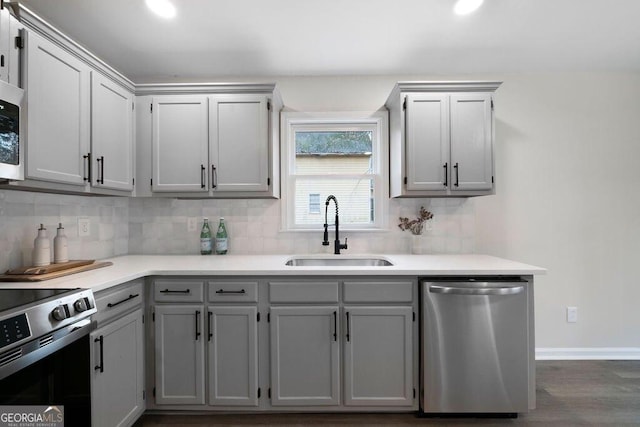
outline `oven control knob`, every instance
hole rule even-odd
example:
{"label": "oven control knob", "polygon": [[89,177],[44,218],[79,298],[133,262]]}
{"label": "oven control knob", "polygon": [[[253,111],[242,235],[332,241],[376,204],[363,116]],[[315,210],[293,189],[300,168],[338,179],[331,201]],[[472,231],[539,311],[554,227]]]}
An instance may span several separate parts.
{"label": "oven control knob", "polygon": [[64,305],[60,305],[55,308],[52,312],[52,316],[55,320],[60,321],[64,320],[68,317],[66,308]]}
{"label": "oven control knob", "polygon": [[78,300],[74,302],[73,306],[76,312],[79,313],[86,311],[88,308],[86,301],[83,299],[78,299]]}

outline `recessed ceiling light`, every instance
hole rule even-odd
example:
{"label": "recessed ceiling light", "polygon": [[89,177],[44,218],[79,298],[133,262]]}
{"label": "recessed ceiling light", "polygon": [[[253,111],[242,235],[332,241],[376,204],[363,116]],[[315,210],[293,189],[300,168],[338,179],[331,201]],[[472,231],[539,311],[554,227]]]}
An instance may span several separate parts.
{"label": "recessed ceiling light", "polygon": [[473,12],[479,8],[482,4],[484,0],[458,0],[454,7],[454,12],[458,15],[465,15]]}
{"label": "recessed ceiling light", "polygon": [[176,9],[174,5],[168,0],[146,0],[146,4],[148,8],[158,15],[164,18],[169,19],[175,17],[176,13]]}

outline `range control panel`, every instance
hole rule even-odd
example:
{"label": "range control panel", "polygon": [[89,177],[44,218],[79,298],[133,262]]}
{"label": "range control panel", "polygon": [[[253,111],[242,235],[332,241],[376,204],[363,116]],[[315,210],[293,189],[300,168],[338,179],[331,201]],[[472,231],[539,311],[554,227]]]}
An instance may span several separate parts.
{"label": "range control panel", "polygon": [[0,321],[0,348],[3,348],[11,344],[22,340],[31,336],[31,333],[27,319],[27,315],[25,313],[9,318]]}

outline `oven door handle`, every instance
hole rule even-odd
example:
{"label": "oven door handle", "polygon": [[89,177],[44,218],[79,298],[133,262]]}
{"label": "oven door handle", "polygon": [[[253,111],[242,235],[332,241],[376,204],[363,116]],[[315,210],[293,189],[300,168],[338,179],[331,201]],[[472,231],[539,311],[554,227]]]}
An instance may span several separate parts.
{"label": "oven door handle", "polygon": [[95,366],[93,370],[99,370],[101,374],[102,373],[104,372],[104,354],[103,349],[104,351],[103,339],[103,335],[100,335],[100,337],[94,339],[94,342],[99,342],[100,344],[100,348],[99,352],[100,358],[100,364]]}

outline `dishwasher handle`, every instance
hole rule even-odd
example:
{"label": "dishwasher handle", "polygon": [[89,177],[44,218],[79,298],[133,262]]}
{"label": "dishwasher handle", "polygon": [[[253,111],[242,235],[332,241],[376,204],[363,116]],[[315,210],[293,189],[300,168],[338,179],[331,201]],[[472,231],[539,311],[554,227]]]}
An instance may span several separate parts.
{"label": "dishwasher handle", "polygon": [[482,296],[507,295],[511,295],[518,294],[524,291],[524,286],[515,286],[493,287],[464,287],[446,286],[433,284],[428,286],[429,293],[465,295],[478,295]]}

